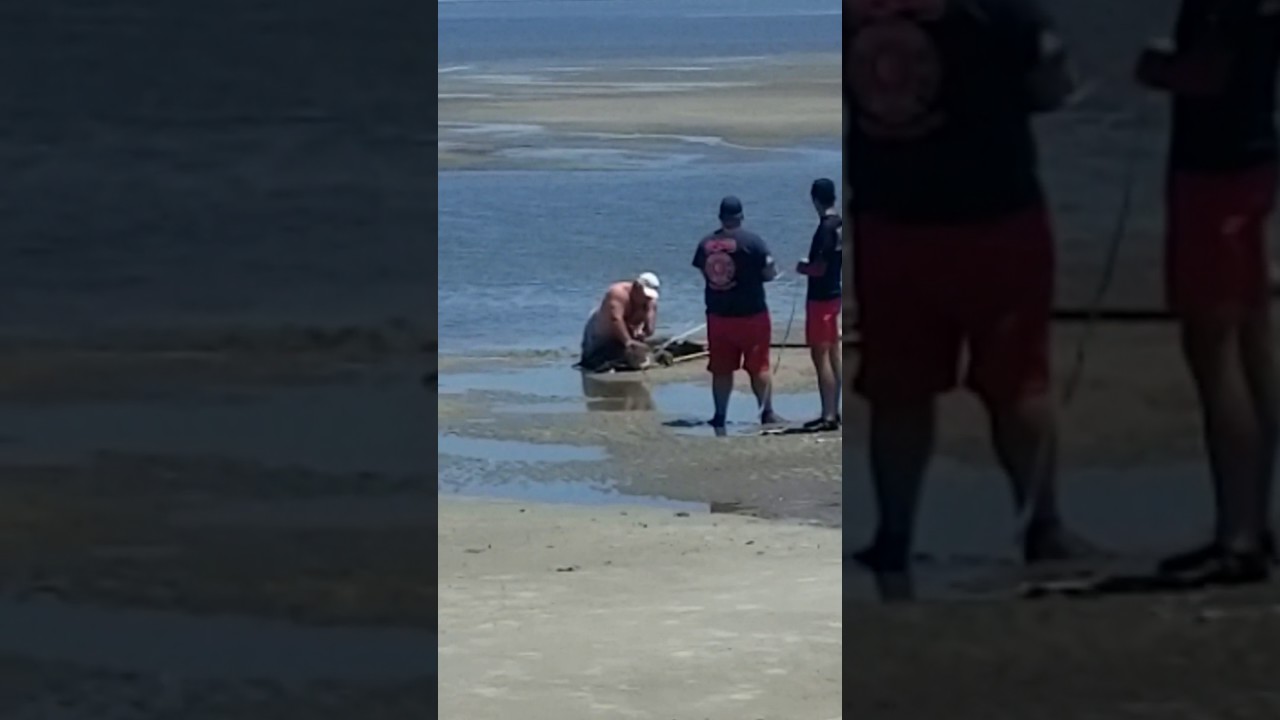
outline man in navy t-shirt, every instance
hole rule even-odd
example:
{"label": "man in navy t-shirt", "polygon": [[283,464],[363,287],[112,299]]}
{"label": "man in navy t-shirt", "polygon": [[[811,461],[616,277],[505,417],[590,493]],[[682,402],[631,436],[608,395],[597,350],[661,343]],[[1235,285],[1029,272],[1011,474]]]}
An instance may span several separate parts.
{"label": "man in navy t-shirt", "polygon": [[861,347],[855,389],[869,401],[871,473],[879,499],[880,520],[873,543],[853,557],[876,572],[897,574],[907,569],[919,496],[935,434],[935,398],[959,384],[962,361],[968,360],[963,383],[980,397],[991,418],[995,449],[1012,482],[1018,504],[1029,507],[1023,552],[1027,562],[1064,558],[1085,549],[1063,527],[1057,508],[1055,471],[1056,415],[1050,392],[1049,327],[1054,292],[1054,242],[1038,171],[1031,116],[1059,107],[1073,91],[1063,49],[1048,17],[1034,0],[848,0],[844,13],[844,68],[847,164],[855,257],[855,286]]}
{"label": "man in navy t-shirt", "polygon": [[772,325],[766,299],[765,284],[778,276],[775,262],[764,240],[742,227],[743,207],[737,198],[730,196],[721,201],[719,213],[721,227],[700,241],[692,262],[704,277],[709,359],[708,369],[712,376],[714,411],[711,426],[723,429],[736,371],[741,369],[747,372],[760,409],[761,422],[767,424],[778,422],[772,406],[771,379],[769,358],[772,335]]}
{"label": "man in navy t-shirt", "polygon": [[806,430],[833,431],[840,428],[841,333],[840,320],[842,301],[843,248],[841,217],[836,207],[836,191],[834,182],[828,179],[818,179],[811,185],[810,198],[820,220],[811,242],[807,258],[798,264],[796,272],[808,277],[806,312],[806,339],[817,375],[822,412],[818,419],[805,424]]}
{"label": "man in navy t-shirt", "polygon": [[1173,131],[1170,145],[1167,183],[1166,288],[1169,305],[1181,323],[1184,353],[1199,394],[1218,506],[1216,538],[1204,546],[1166,560],[1160,567],[1167,573],[1197,573],[1202,581],[1241,582],[1266,580],[1274,547],[1269,520],[1280,401],[1273,350],[1265,228],[1277,188],[1278,135],[1275,120],[1277,69],[1280,64],[1280,3],[1275,0],[1183,0],[1172,47],[1148,47],[1139,60],[1137,75],[1141,84],[1173,95]]}

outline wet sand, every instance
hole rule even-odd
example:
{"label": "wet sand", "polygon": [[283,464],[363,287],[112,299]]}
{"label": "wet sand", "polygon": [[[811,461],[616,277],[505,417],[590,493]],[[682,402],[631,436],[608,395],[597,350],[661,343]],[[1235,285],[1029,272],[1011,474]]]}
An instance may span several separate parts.
{"label": "wet sand", "polygon": [[1113,599],[1099,602],[991,603],[882,608],[846,605],[843,617],[849,644],[844,650],[844,717],[901,720],[942,717],[969,720],[991,717],[995,707],[1002,717],[1059,720],[1164,720],[1170,718],[1234,718],[1264,720],[1280,713],[1280,698],[1274,679],[1280,636],[1280,595],[1270,588],[1250,593],[1227,593],[1206,597]]}
{"label": "wet sand", "polygon": [[[562,363],[550,364],[545,359],[517,357],[480,363],[451,359],[444,364],[438,410],[441,490],[529,500],[563,497],[586,502],[618,502],[629,498],[694,503],[729,512],[842,526],[853,544],[870,533],[873,507],[866,470],[866,407],[856,400],[847,409],[845,434],[756,438],[751,398],[741,386],[731,413],[738,422],[729,438],[715,438],[707,429],[670,427],[671,420],[701,420],[711,399],[701,362],[650,372],[648,384],[620,382],[589,388]],[[1086,532],[1122,552],[1147,558],[1196,539],[1208,529],[1209,488],[1203,463],[1193,391],[1179,358],[1174,328],[1159,323],[1099,326],[1086,348],[1084,373],[1074,400],[1061,411],[1061,473],[1065,510]],[[956,393],[941,402],[939,449],[921,522],[922,552],[931,557],[949,585],[948,566],[961,565],[996,592],[1008,593],[1015,532],[1007,488],[991,456],[985,416],[973,397]],[[806,351],[782,351],[777,393],[781,411],[797,421],[816,413],[817,401]],[[1078,342],[1086,328],[1079,324],[1061,324],[1055,329],[1056,388],[1074,371]],[[596,488],[574,495],[566,486]]]}
{"label": "wet sand", "polygon": [[444,500],[440,510],[441,716],[486,720],[518,716],[587,719],[610,717],[691,717],[722,720],[757,717],[827,720],[840,717],[841,671],[838,536],[837,531],[640,507],[570,508],[523,503]]}
{"label": "wet sand", "polygon": [[554,133],[590,137],[594,134],[612,135],[613,148],[624,142],[647,144],[691,142],[702,147],[722,142],[770,149],[819,140],[828,142],[841,121],[839,98],[840,65],[836,56],[799,57],[716,65],[693,72],[681,69],[609,67],[556,73],[554,83],[522,83],[501,79],[487,81],[440,76],[439,107],[442,144],[437,156],[440,168],[497,167],[511,162],[495,155],[498,151],[530,143],[529,126],[538,126]]}
{"label": "wet sand", "polygon": [[[164,335],[159,339],[116,338],[85,346],[50,343],[7,355],[0,370],[0,623],[20,622],[0,639],[0,715],[9,718],[79,717],[126,710],[195,718],[351,717],[423,718],[435,704],[434,664],[435,586],[428,559],[405,548],[429,548],[435,528],[436,496],[427,476],[431,452],[422,441],[432,395],[420,385],[422,340],[371,347],[360,339],[307,344],[274,336],[230,344]],[[70,632],[79,642],[54,641]]]}
{"label": "wet sand", "polygon": [[[582,377],[564,361],[554,364],[518,361],[489,365],[490,373],[442,373],[438,419],[443,437],[439,444],[442,491],[480,492],[538,499],[540,490],[568,483],[603,485],[625,497],[662,498],[766,517],[803,518],[837,526],[840,522],[839,503],[840,434],[759,438],[755,402],[743,378],[730,407],[730,437],[716,438],[709,427],[670,427],[670,423],[697,422],[709,417],[711,400],[703,360],[649,373],[649,384],[616,379],[584,387]],[[802,351],[782,352],[775,402],[780,413],[797,422],[818,414],[817,398]],[[606,457],[597,462],[558,462],[554,454],[540,462],[493,466],[488,458],[454,448],[458,436],[510,443],[496,448],[514,462],[540,444],[595,449]]]}

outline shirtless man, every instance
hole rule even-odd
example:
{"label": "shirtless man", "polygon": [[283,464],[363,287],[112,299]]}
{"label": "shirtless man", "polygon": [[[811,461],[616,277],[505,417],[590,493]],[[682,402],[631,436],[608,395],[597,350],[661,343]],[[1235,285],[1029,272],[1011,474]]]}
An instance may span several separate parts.
{"label": "shirtless man", "polygon": [[645,272],[633,280],[614,283],[607,290],[599,308],[590,315],[584,329],[579,366],[584,370],[596,372],[620,366],[636,368],[640,363],[635,361],[647,355],[648,348],[644,341],[653,336],[656,328],[660,281],[654,273]]}
{"label": "shirtless man", "polygon": [[1210,470],[1216,497],[1216,532],[1209,543],[1163,561],[1160,569],[1169,574],[1194,574],[1203,582],[1243,583],[1265,581],[1275,549],[1269,515],[1280,422],[1280,389],[1273,346],[1266,226],[1274,208],[1280,157],[1280,136],[1275,121],[1277,69],[1280,64],[1280,4],[1271,0],[1183,0],[1172,46],[1149,48],[1140,58],[1137,74],[1142,85],[1172,95],[1173,122],[1167,191],[1166,267],[1167,299],[1181,326],[1183,353],[1199,396]]}

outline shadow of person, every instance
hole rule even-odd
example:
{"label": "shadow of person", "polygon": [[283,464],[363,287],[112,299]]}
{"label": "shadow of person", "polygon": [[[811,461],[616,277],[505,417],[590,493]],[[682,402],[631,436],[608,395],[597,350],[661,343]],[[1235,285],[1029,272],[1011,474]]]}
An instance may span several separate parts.
{"label": "shadow of person", "polygon": [[891,604],[911,602],[916,599],[914,576],[910,568],[900,569],[891,569],[877,566],[874,557],[864,552],[844,556],[844,572],[847,578],[850,572],[862,571],[871,575],[878,598],[884,603]]}
{"label": "shadow of person", "polygon": [[915,588],[912,573],[908,572],[884,572],[874,573],[874,577],[877,593],[881,601],[887,604],[910,602],[915,600]]}
{"label": "shadow of person", "polygon": [[583,392],[588,412],[651,412],[656,409],[651,393],[647,384],[639,373],[634,373],[635,377],[628,377],[624,374],[616,373],[604,376],[582,373]]}

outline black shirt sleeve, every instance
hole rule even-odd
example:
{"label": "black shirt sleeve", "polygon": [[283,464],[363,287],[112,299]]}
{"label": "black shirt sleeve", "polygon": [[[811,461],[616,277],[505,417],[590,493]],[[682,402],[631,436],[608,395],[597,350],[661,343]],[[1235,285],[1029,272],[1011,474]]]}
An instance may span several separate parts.
{"label": "black shirt sleeve", "polygon": [[754,236],[751,243],[752,247],[752,252],[755,257],[754,261],[758,268],[762,271],[766,268],[771,257],[771,252],[767,244],[764,239],[758,236]]}
{"label": "black shirt sleeve", "polygon": [[822,253],[821,258],[829,262],[834,255],[842,251],[842,246],[840,230],[841,224],[839,219],[832,218],[824,221],[821,228],[822,238],[821,249]]}
{"label": "black shirt sleeve", "polygon": [[700,242],[696,249],[691,263],[693,267],[702,270],[705,265],[705,255],[704,244]]}

